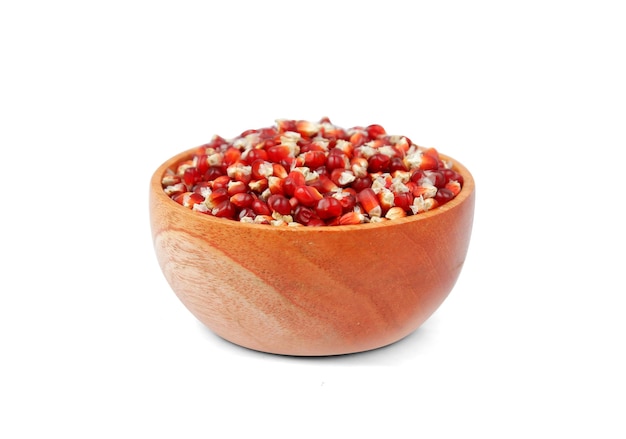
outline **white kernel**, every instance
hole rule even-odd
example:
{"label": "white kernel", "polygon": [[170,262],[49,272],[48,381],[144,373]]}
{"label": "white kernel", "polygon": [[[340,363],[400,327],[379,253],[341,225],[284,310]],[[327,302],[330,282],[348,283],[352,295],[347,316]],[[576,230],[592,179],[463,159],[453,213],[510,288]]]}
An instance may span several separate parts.
{"label": "white kernel", "polygon": [[175,193],[187,191],[186,187],[183,183],[179,183],[174,185],[168,186],[164,189],[164,192],[169,196]]}
{"label": "white kernel", "polygon": [[376,155],[377,150],[371,146],[367,145],[369,144],[365,144],[358,148],[361,156],[367,159],[371,158],[375,153]]}
{"label": "white kernel", "polygon": [[388,145],[384,145],[379,148],[378,149],[378,153],[384,154],[385,155],[389,157],[393,157],[396,155],[396,151],[392,146]]}
{"label": "white kernel", "polygon": [[421,184],[422,187],[426,190],[422,196],[426,199],[431,198],[435,196],[437,192],[437,188],[435,186],[428,184]]}
{"label": "white kernel", "polygon": [[397,178],[397,177],[392,180],[392,183],[389,189],[395,193],[404,193],[409,192],[409,188],[405,185],[403,179]]}
{"label": "white kernel", "polygon": [[252,167],[249,165],[244,165],[240,163],[237,163],[232,165],[227,168],[227,173],[228,177],[233,178],[239,173],[240,173],[245,176],[247,176],[251,175],[251,171]]}
{"label": "white kernel", "polygon": [[223,155],[220,153],[214,152],[216,153],[211,154],[207,156],[207,161],[210,167],[211,166],[219,166],[222,164],[223,160]]}
{"label": "white kernel", "polygon": [[384,177],[388,175],[389,174],[382,174],[382,175],[375,178],[373,182],[371,187],[375,193],[379,194],[378,193],[387,188],[387,179]]}
{"label": "white kernel", "polygon": [[427,211],[431,209],[434,204],[434,200],[431,198],[426,199],[422,196],[415,198],[413,204],[411,205],[411,209],[414,214]]}
{"label": "white kernel", "polygon": [[408,153],[404,159],[404,163],[406,164],[409,169],[414,169],[418,168],[421,164],[422,160],[422,154],[419,152],[411,152],[413,153]]}
{"label": "white kernel", "polygon": [[209,197],[212,192],[211,188],[206,186],[200,188],[200,194],[206,199]]}
{"label": "white kernel", "polygon": [[391,190],[387,189],[383,189],[380,193],[380,202],[385,205],[388,206],[392,206],[394,203],[395,196],[393,192]]}
{"label": "white kernel", "polygon": [[319,180],[319,174],[315,171],[309,171],[305,176],[305,182],[308,184],[312,183],[318,180]]}
{"label": "white kernel", "polygon": [[338,181],[340,185],[344,186],[349,184],[356,180],[356,178],[354,174],[350,171],[345,171],[340,174]]}
{"label": "white kernel", "polygon": [[274,170],[272,163],[265,161],[259,165],[258,170],[258,174],[266,178],[268,178],[273,175],[273,168]]}

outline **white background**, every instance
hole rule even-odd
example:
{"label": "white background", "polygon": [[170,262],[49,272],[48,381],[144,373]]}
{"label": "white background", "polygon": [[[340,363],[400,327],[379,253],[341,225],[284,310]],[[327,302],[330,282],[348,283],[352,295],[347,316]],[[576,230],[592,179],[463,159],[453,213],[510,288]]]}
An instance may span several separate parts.
{"label": "white background", "polygon": [[[624,230],[626,86],[624,14],[615,1],[435,2],[368,1],[160,2],[119,1],[89,2],[6,1],[0,7],[0,177],[2,184],[0,244],[0,438],[62,437],[289,438],[345,437],[432,438],[626,437]],[[318,119],[325,115],[342,127],[374,123],[459,159],[475,176],[478,196],[472,241],[463,272],[450,297],[422,328],[398,344],[368,353],[330,358],[294,358],[255,353],[224,342],[202,327],[178,301],[159,270],[152,248],[147,209],[148,180],[157,166],[176,153],[208,141],[214,133],[231,138],[246,129],[270,126],[276,118]]]}

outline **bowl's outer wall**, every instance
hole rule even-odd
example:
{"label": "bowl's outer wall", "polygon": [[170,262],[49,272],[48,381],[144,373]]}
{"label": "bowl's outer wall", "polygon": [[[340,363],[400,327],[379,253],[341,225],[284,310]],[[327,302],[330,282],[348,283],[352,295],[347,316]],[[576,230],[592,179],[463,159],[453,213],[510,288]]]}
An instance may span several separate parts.
{"label": "bowl's outer wall", "polygon": [[473,177],[458,162],[454,168],[464,176],[464,187],[458,196],[435,212],[379,224],[317,228],[291,228],[246,224],[207,216],[182,207],[165,195],[159,182],[166,169],[189,155],[185,152],[167,162],[154,173],[150,190],[150,212],[153,240],[158,261],[168,283],[186,307],[204,324],[221,337],[239,345],[266,352],[291,355],[333,355],[369,350],[395,342],[414,331],[438,308],[454,286],[466,257],[472,228],[475,194]]}

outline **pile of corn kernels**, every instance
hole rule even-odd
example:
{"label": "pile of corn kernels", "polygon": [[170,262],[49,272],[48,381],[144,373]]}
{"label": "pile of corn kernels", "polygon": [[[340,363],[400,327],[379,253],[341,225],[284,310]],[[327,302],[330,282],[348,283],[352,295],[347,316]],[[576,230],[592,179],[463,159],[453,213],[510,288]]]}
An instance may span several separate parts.
{"label": "pile of corn kernels", "polygon": [[237,137],[228,140],[216,135],[210,142],[198,148],[190,159],[179,164],[163,176],[162,186],[166,194],[183,206],[203,214],[248,223],[282,226],[336,226],[380,222],[419,214],[451,201],[461,190],[464,178],[452,168],[452,163],[442,160],[436,150],[415,145],[405,136],[387,134],[383,127],[375,124],[344,129],[323,118],[318,122],[280,119],[272,127],[247,130]]}

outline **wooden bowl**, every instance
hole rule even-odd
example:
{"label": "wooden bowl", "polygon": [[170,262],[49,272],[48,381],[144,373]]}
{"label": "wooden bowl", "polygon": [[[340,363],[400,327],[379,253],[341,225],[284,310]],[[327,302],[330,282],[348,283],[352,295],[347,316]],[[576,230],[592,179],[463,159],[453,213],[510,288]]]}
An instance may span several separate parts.
{"label": "wooden bowl", "polygon": [[370,350],[396,342],[416,330],[441,304],[454,286],[466,257],[472,228],[475,197],[475,183],[468,170],[454,159],[454,169],[464,177],[464,187],[454,199],[436,209],[413,216],[373,224],[327,227],[282,227],[243,223],[202,214],[183,207],[169,198],[161,188],[161,180],[167,169],[191,157],[193,149],[171,158],[156,170],[150,184],[150,219],[155,252],[165,278],[182,303],[204,324],[220,337],[241,346],[269,353],[303,356],[335,355]]}

